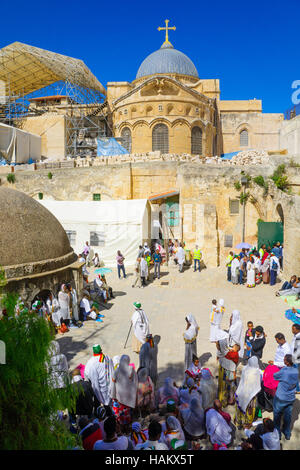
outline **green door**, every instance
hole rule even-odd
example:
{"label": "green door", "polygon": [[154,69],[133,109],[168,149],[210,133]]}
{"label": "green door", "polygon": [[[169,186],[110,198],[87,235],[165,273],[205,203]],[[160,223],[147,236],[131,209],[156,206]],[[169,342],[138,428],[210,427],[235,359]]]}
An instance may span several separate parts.
{"label": "green door", "polygon": [[278,242],[282,243],[283,241],[283,224],[280,222],[258,222],[258,249],[260,248],[262,244],[265,244],[272,247],[274,243]]}

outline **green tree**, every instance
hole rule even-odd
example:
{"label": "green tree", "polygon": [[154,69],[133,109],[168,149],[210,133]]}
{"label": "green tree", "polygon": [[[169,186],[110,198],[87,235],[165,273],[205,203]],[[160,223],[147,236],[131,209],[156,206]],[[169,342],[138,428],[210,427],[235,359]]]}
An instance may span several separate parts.
{"label": "green tree", "polygon": [[6,345],[6,364],[0,364],[0,449],[11,450],[54,450],[67,449],[74,446],[76,438],[71,435],[64,424],[58,420],[58,410],[73,408],[76,398],[75,392],[69,383],[64,389],[54,389],[49,380],[49,368],[47,364],[49,357],[49,347],[53,337],[49,323],[26,309],[17,316],[15,314],[15,307],[17,295],[8,293],[2,296],[1,303],[7,310],[7,315],[0,320],[0,338]]}

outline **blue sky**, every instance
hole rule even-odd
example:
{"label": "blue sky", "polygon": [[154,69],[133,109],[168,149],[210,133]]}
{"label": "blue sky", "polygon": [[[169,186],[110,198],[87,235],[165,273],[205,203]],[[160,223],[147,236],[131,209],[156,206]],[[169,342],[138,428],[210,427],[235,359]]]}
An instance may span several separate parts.
{"label": "blue sky", "polygon": [[171,26],[176,25],[176,32],[170,31],[170,40],[175,48],[187,54],[195,64],[200,78],[219,78],[221,87],[221,99],[263,99],[263,112],[282,112],[291,107],[292,81],[300,79],[299,60],[300,49],[299,32],[300,0],[274,1],[264,0],[215,2],[166,0],[162,2],[156,1],[102,1],[54,0],[48,3],[35,0],[25,2],[16,0],[1,4],[1,16],[7,20],[1,22],[0,47],[18,41],[67,55],[82,59],[105,87],[108,81],[133,81],[140,64],[148,54],[159,48],[164,40],[164,32],[157,32],[157,26],[164,26],[164,20],[168,17]]}

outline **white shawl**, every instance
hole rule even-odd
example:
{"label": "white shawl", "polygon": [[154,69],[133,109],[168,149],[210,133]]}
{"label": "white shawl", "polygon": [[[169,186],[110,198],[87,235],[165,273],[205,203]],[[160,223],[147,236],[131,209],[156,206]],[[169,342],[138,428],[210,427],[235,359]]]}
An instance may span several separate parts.
{"label": "white shawl", "polygon": [[[219,364],[225,369],[234,372],[236,369],[236,365],[232,360],[228,359],[225,357],[229,351],[228,342],[228,338],[224,338],[220,339],[217,337],[216,341],[218,341],[220,348],[220,352],[218,349],[217,354],[218,359],[219,357]],[[220,333],[221,335],[222,329],[218,334]]]}
{"label": "white shawl", "polygon": [[198,333],[199,327],[193,315],[192,314],[188,314],[186,318],[190,324],[190,327],[185,331],[184,335],[184,339],[190,341],[197,337]]}
{"label": "white shawl", "polygon": [[113,366],[112,362],[108,356],[105,356],[104,362],[100,363],[99,360],[99,356],[92,356],[86,364],[84,373],[86,378],[90,381],[94,392],[99,401],[104,405],[108,405],[110,404],[112,389],[112,382]]}
{"label": "white shawl", "polygon": [[240,313],[237,309],[232,312],[232,320],[231,325],[229,329],[229,345],[232,346],[237,343],[240,346],[239,357],[243,358],[244,352],[244,329],[242,321],[240,317]]}
{"label": "white shawl", "polygon": [[134,409],[136,405],[136,399],[138,383],[137,375],[135,371],[132,366],[129,366],[130,359],[128,355],[122,355],[120,361],[119,366],[114,373],[115,387],[114,393],[112,398],[115,398],[119,403]]}
{"label": "white shawl", "polygon": [[254,398],[261,389],[261,376],[258,364],[258,360],[256,356],[252,356],[248,361],[248,365],[243,368],[241,378],[237,389],[235,394],[236,400],[238,406],[245,414],[247,407],[252,399]]}
{"label": "white shawl", "polygon": [[220,444],[218,445],[224,444],[228,445],[231,440],[231,434],[232,430],[225,420],[221,414],[217,412],[213,407],[207,411],[206,416],[206,425],[207,433],[209,434],[211,442],[214,444]]}
{"label": "white shawl", "polygon": [[202,404],[205,411],[208,408],[213,406],[213,402],[217,397],[217,388],[213,378],[208,370],[202,370],[201,375],[199,390],[201,392],[202,398]]}

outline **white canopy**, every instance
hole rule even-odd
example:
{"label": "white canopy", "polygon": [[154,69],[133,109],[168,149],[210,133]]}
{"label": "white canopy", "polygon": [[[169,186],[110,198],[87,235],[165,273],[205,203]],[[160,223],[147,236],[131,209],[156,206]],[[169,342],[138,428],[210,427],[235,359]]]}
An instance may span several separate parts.
{"label": "white canopy", "polygon": [[29,159],[38,160],[41,158],[41,137],[37,135],[29,133],[17,128],[0,123],[0,153],[7,162],[8,163],[27,163]]}
{"label": "white canopy", "polygon": [[44,200],[38,201],[56,217],[65,229],[69,237],[72,248],[78,254],[82,252],[86,241],[91,245],[95,253],[98,253],[101,260],[103,260],[106,266],[116,266],[116,260],[117,250],[120,250],[125,258],[125,266],[135,264],[138,252],[138,246],[149,240],[150,228],[150,224],[148,224],[148,215],[150,208],[148,201],[145,199],[135,199],[133,200],[84,201],[62,201]]}

